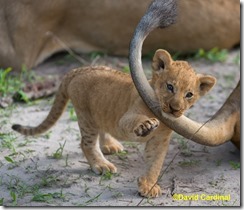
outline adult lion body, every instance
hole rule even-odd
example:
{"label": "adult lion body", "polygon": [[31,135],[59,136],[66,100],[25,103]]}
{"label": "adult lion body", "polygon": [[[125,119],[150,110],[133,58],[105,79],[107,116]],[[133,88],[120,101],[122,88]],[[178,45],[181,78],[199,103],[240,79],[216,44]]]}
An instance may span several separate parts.
{"label": "adult lion body", "polygon": [[[127,56],[129,43],[137,23],[151,1],[152,0],[139,0],[135,1],[127,0],[120,1],[108,0],[76,0],[72,1],[68,0],[44,0],[40,1],[34,0],[0,0],[0,67],[11,67],[20,70],[23,63],[28,68],[32,68],[56,52],[62,51],[67,47],[79,52],[101,51],[111,54]],[[178,20],[176,25],[166,30],[152,33],[145,43],[142,53],[149,53],[161,48],[173,51],[191,52],[200,48],[209,49],[214,47],[225,48],[230,48],[240,42],[240,3],[236,0],[229,1],[217,0],[196,0],[192,1],[186,0],[180,0],[179,5]]]}

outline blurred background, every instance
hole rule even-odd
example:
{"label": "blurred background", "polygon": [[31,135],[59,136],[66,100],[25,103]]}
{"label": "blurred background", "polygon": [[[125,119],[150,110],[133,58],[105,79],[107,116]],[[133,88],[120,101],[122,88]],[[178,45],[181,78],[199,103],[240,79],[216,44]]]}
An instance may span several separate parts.
{"label": "blurred background", "polygon": [[[151,0],[138,0],[134,1],[128,0],[119,1],[109,0],[44,0],[40,1],[36,0],[11,0],[13,1],[0,0],[0,68],[5,68],[10,67],[15,71],[20,71],[23,65],[28,69],[35,67],[53,55],[59,52],[65,52],[69,54],[76,53],[103,53],[107,55],[126,56],[128,55],[129,44],[136,26],[142,16],[151,2]],[[162,48],[174,53],[193,53],[200,49],[209,50],[213,48],[224,49],[230,49],[240,44],[240,2],[236,0],[227,1],[223,0],[178,0],[178,16],[176,24],[166,29],[157,29],[147,38],[143,47],[143,55],[150,55],[157,49]]]}

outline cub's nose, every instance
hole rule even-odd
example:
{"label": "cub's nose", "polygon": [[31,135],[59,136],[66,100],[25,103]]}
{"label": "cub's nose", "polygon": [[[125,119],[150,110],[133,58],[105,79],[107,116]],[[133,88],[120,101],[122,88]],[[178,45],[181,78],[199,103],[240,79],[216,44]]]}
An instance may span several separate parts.
{"label": "cub's nose", "polygon": [[172,113],[177,112],[181,110],[180,107],[174,107],[171,105],[169,105],[170,109]]}
{"label": "cub's nose", "polygon": [[174,107],[171,105],[169,106],[170,110],[171,114],[172,114],[177,118],[181,116],[183,112],[182,111],[180,107]]}

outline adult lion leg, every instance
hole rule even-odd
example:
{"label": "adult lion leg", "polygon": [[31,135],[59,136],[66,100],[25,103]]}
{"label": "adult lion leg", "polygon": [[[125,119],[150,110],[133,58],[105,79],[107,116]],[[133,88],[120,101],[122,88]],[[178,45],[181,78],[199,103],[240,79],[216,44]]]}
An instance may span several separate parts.
{"label": "adult lion leg", "polygon": [[[157,183],[158,179],[165,157],[167,153],[170,140],[170,138],[172,131],[168,130],[161,133],[157,133],[157,137],[156,135],[149,140],[146,145],[144,155],[146,166],[146,171],[144,175],[138,178],[138,189],[141,196],[148,197],[157,197],[161,195],[161,191],[160,187]],[[164,139],[161,139],[163,135]]]}
{"label": "adult lion leg", "polygon": [[99,138],[101,151],[104,153],[102,154],[111,154],[123,151],[124,148],[122,144],[117,140],[109,134],[107,133],[100,133],[100,134]]}

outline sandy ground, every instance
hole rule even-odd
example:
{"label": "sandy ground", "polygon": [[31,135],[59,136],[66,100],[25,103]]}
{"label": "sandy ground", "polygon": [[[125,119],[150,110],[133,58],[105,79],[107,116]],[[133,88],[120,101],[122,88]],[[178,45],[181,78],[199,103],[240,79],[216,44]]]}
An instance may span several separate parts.
{"label": "sandy ground", "polygon": [[[37,137],[25,137],[11,131],[11,124],[16,123],[31,125],[38,125],[49,111],[54,98],[52,97],[27,104],[19,103],[10,108],[1,111],[0,124],[0,200],[4,206],[136,206],[240,206],[241,202],[240,195],[240,152],[229,142],[217,147],[209,147],[200,145],[190,141],[176,134],[173,135],[159,183],[163,190],[163,194],[160,198],[148,199],[140,197],[137,192],[137,179],[143,170],[143,145],[124,141],[125,152],[108,156],[106,157],[118,167],[118,173],[112,176],[108,174],[103,176],[96,175],[91,171],[79,146],[80,136],[77,123],[72,112],[71,104],[56,125],[48,132]],[[200,122],[206,121],[218,110],[237,83],[240,76],[240,67],[234,62],[239,53],[239,48],[229,53],[228,61],[221,63],[217,62],[213,63],[203,60],[188,60],[197,72],[208,73],[217,77],[218,81],[214,89],[185,114],[191,118]],[[65,62],[61,63],[53,62],[38,66],[35,71],[39,74],[55,74],[55,70],[63,73],[69,69],[80,64],[76,62]],[[126,58],[115,58],[104,56],[93,60],[93,64],[103,64],[113,66],[119,69],[125,69],[128,63]],[[150,76],[150,63],[147,59],[143,61],[146,70]],[[209,200],[211,196],[224,196],[225,199]]]}

